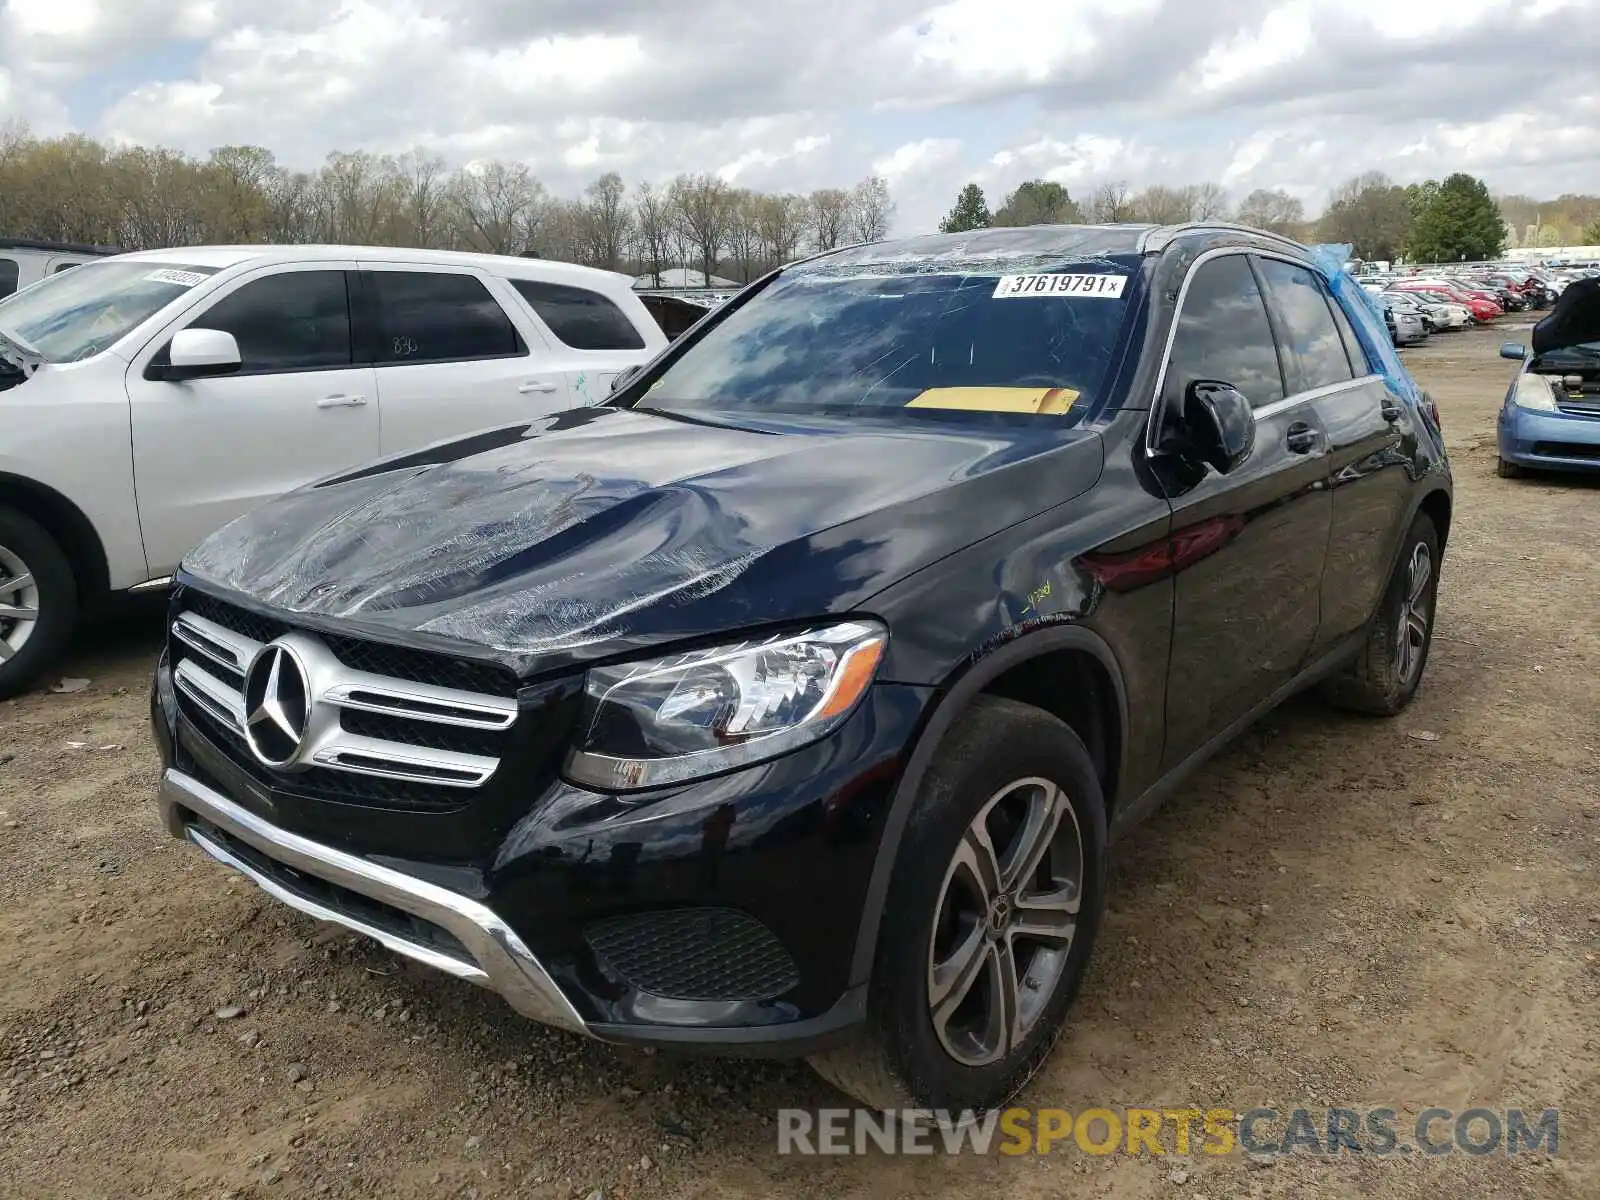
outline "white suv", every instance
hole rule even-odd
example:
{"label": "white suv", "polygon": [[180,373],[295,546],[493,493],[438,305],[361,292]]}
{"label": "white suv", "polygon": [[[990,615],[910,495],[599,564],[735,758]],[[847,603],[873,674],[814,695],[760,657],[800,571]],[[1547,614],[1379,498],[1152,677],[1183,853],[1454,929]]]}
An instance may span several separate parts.
{"label": "white suv", "polygon": [[111,257],[53,276],[0,303],[0,697],[18,692],[66,646],[82,601],[110,591],[163,585],[189,548],[214,529],[280,493],[355,465],[448,438],[602,401],[618,373],[651,359],[668,341],[623,275],[534,259],[367,247],[183,247]]}

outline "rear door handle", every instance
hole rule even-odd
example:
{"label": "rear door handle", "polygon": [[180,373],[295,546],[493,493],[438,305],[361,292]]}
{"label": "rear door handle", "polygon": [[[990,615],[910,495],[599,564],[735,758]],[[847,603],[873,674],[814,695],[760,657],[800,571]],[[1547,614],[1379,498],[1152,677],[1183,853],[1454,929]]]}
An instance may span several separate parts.
{"label": "rear door handle", "polygon": [[518,387],[519,394],[547,394],[556,392],[558,388],[555,383],[538,380],[525,382]]}
{"label": "rear door handle", "polygon": [[333,394],[325,397],[317,401],[317,407],[322,408],[351,407],[364,406],[367,402],[365,396],[359,395]]}
{"label": "rear door handle", "polygon": [[1397,423],[1401,420],[1404,411],[1401,405],[1397,403],[1391,398],[1385,398],[1381,406],[1381,413],[1384,420],[1389,423]]}
{"label": "rear door handle", "polygon": [[1296,422],[1288,428],[1286,440],[1288,449],[1292,452],[1302,454],[1312,451],[1319,444],[1319,436],[1316,430],[1304,422]]}

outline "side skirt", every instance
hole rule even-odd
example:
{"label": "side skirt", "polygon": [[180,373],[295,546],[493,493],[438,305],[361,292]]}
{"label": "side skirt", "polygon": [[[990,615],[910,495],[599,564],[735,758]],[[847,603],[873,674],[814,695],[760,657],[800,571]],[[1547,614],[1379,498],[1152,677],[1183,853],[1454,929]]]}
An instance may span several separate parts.
{"label": "side skirt", "polygon": [[1112,846],[1157,809],[1202,765],[1264,716],[1293,696],[1334,674],[1357,654],[1370,632],[1364,627],[1342,642],[1196,750],[1135,799],[1120,806],[1113,815],[1109,833]]}

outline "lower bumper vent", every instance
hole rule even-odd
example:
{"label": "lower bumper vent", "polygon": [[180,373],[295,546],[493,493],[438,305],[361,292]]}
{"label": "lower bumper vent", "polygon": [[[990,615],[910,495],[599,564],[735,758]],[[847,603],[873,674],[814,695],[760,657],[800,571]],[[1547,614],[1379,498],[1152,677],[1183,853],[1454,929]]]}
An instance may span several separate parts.
{"label": "lower bumper vent", "polygon": [[794,961],[769,928],[747,914],[729,908],[701,907],[649,912],[607,919],[587,926],[584,938],[605,967],[639,990],[661,998],[707,1001],[758,1001],[778,996],[798,985],[799,974]]}

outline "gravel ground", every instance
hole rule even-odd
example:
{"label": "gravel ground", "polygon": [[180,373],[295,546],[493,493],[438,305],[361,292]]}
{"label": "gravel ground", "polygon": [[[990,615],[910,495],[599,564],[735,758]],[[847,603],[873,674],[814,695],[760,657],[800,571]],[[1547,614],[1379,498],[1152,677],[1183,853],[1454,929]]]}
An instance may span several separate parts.
{"label": "gravel ground", "polygon": [[1503,330],[1437,337],[1407,359],[1441,405],[1459,483],[1430,672],[1414,708],[1392,723],[1350,719],[1300,700],[1245,735],[1134,836],[1119,860],[1108,921],[1070,1029],[1022,1102],[1042,1106],[1315,1107],[1562,1108],[1559,1155],[1280,1161],[1262,1169],[1242,1157],[1090,1157],[1070,1148],[1047,1156],[794,1158],[776,1155],[775,1110],[845,1103],[801,1066],[682,1059],[609,1049],[519,1021],[493,997],[398,963],[380,949],[285,911],[159,830],[143,705],[162,624],[159,605],[133,605],[85,636],[62,674],[93,681],[74,695],[36,693],[0,706],[0,1196],[394,1197],[915,1196],[1303,1197],[1312,1195],[1566,1197],[1600,1196],[1594,1129],[1600,1097],[1600,905],[1594,886],[1600,827],[1595,721],[1600,488],[1579,482],[1495,479],[1493,418],[1511,368],[1493,356]]}

